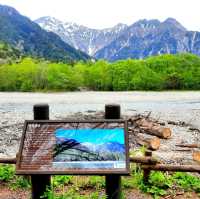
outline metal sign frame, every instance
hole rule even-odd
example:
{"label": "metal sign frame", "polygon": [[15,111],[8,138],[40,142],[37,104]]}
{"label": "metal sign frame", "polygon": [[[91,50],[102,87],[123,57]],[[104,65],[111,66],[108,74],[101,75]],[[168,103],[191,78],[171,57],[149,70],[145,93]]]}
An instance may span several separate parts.
{"label": "metal sign frame", "polygon": [[[26,120],[24,124],[23,134],[21,140],[19,151],[17,158],[16,170],[16,174],[21,175],[44,174],[55,175],[107,175],[111,174],[122,175],[130,175],[129,149],[128,128],[128,123],[126,120],[118,119],[103,119],[101,120]],[[46,169],[30,169],[31,167],[27,169],[21,169],[23,155],[24,145],[26,141],[26,136],[27,128],[29,124],[47,125],[56,124],[62,124],[65,123],[65,124],[72,123],[119,123],[123,124],[124,133],[125,149],[125,157],[126,159],[125,164],[125,168],[121,169],[111,168],[113,169],[84,169],[86,168],[80,169],[70,169],[72,168],[60,169],[61,170],[55,169],[54,171],[53,167],[51,170]],[[52,157],[52,161],[53,163],[53,159]]]}

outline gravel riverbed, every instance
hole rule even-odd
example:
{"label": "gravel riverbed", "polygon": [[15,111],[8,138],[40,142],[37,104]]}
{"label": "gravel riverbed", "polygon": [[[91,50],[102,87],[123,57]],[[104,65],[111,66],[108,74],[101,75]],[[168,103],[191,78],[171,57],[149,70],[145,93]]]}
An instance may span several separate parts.
{"label": "gravel riverbed", "polygon": [[[18,93],[0,92],[0,157],[14,157],[18,149],[23,127],[24,120],[33,119],[33,112],[32,114],[33,105],[39,103],[48,103],[50,106],[50,119],[61,119],[73,116],[77,117],[81,117],[84,115],[90,115],[90,117],[100,111],[103,111],[105,104],[114,103],[120,104],[122,109],[122,114],[129,116],[137,114],[148,114],[150,111],[152,117],[166,123],[166,125],[172,129],[172,138],[168,140],[161,140],[161,147],[158,151],[154,152],[154,155],[159,157],[163,161],[169,163],[191,163],[195,164],[192,160],[191,151],[178,152],[175,145],[182,142],[187,143],[200,143],[200,131],[189,131],[190,126],[200,130],[200,92],[179,92],[173,91],[175,92],[78,92],[56,93]],[[181,121],[187,123],[189,126],[181,127],[183,126],[169,125],[168,126],[167,121]]]}

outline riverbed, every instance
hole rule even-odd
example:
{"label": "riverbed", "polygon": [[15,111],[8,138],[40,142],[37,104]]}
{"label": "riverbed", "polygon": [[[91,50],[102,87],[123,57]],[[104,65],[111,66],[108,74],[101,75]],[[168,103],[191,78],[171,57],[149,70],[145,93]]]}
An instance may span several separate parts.
{"label": "riverbed", "polygon": [[[0,157],[13,157],[18,150],[19,142],[21,136],[24,119],[25,120],[33,119],[33,114],[32,112],[34,104],[43,103],[48,103],[50,107],[50,119],[56,119],[65,118],[75,113],[82,113],[91,114],[98,111],[104,111],[105,104],[120,104],[122,114],[133,115],[138,113],[143,114],[147,114],[151,111],[151,116],[159,120],[165,122],[170,120],[175,121],[183,121],[186,123],[190,124],[196,128],[200,128],[200,91],[186,91],[174,91],[172,92],[77,92],[55,93],[31,93],[9,92],[0,92]],[[194,142],[198,141],[199,135],[197,132],[188,132],[187,128],[170,126],[173,130],[173,137],[170,141],[166,142],[163,152],[166,152],[177,142],[185,139],[190,142]]]}

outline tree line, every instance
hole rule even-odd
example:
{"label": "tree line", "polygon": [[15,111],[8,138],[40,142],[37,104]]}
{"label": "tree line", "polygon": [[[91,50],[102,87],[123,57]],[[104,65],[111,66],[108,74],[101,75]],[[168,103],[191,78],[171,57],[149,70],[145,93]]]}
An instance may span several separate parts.
{"label": "tree line", "polygon": [[167,54],[165,55],[154,56],[141,60],[136,60],[132,59],[122,60],[111,63],[104,60],[100,60],[95,62],[79,62],[71,64],[49,62],[49,61],[35,59],[26,57],[12,63],[7,63],[0,65],[0,90],[3,91],[72,91],[84,89],[99,91],[120,91],[143,90],[169,90],[173,89],[178,90],[196,90],[200,89],[200,57],[192,54],[181,54],[171,55]]}

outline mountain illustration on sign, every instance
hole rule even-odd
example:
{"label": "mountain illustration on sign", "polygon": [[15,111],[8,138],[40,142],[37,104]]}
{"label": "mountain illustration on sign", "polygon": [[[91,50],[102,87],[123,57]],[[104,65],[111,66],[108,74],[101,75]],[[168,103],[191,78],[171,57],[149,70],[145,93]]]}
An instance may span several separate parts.
{"label": "mountain illustration on sign", "polygon": [[[109,129],[79,129],[73,130],[75,129],[58,129],[55,133],[56,137],[56,143],[53,154],[54,162],[77,161],[125,161],[125,147],[123,135],[123,129]],[[97,132],[99,136],[95,136]],[[121,142],[119,140],[122,138]]]}

